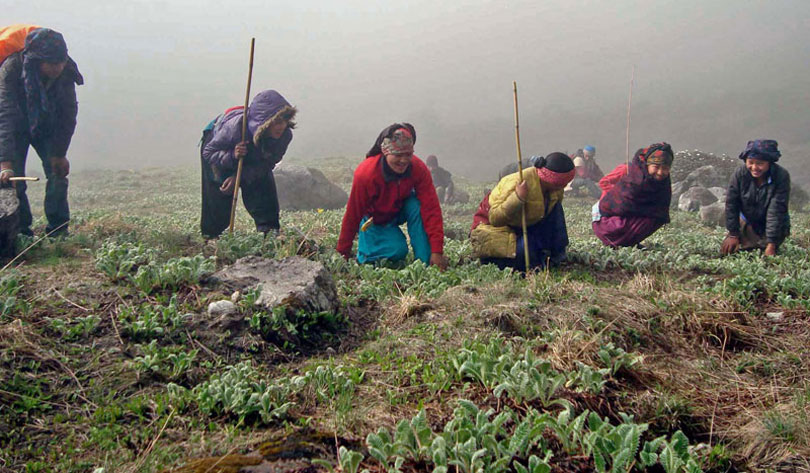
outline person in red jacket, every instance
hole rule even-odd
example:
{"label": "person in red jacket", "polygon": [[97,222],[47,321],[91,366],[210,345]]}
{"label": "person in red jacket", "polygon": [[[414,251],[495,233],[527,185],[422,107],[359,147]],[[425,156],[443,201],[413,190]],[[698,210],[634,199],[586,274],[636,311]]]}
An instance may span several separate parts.
{"label": "person in red jacket", "polygon": [[359,232],[357,258],[359,263],[370,263],[382,260],[399,261],[408,255],[407,241],[399,226],[406,223],[415,258],[444,270],[447,266],[447,261],[443,254],[443,223],[441,210],[430,172],[424,162],[412,153],[416,137],[415,128],[409,123],[396,123],[387,127],[380,133],[365,159],[355,170],[351,191],[342,223],[337,247],[337,251],[347,259],[351,258],[354,238]]}

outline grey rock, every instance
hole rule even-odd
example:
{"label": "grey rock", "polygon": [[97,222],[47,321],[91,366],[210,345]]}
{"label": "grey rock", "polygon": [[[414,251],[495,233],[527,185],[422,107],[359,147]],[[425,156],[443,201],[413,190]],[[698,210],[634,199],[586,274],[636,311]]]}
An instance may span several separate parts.
{"label": "grey rock", "polygon": [[210,303],[208,307],[208,315],[216,317],[223,316],[227,316],[235,313],[237,309],[235,304],[229,300],[221,300]]}
{"label": "grey rock", "polygon": [[335,312],[338,307],[338,298],[335,284],[330,274],[321,263],[297,256],[276,260],[253,256],[249,256],[238,260],[232,265],[221,270],[213,275],[212,279],[230,289],[242,291],[258,288],[260,293],[255,305],[265,310],[272,311],[275,307],[283,305],[295,309],[300,309],[312,312]]}
{"label": "grey rock", "polygon": [[706,188],[713,187],[720,187],[725,186],[728,182],[729,176],[722,174],[714,165],[706,165],[698,168],[691,172],[684,180],[688,184],[690,184],[689,187],[698,186]]}
{"label": "grey rock", "polygon": [[702,206],[699,211],[700,218],[701,222],[710,227],[718,226],[723,227],[725,224],[725,202],[716,202],[706,206]]}
{"label": "grey rock", "polygon": [[698,211],[703,206],[712,204],[718,200],[714,194],[704,187],[697,186],[690,188],[685,192],[679,196],[678,204],[678,208],[683,211]]}
{"label": "grey rock", "polygon": [[726,198],[726,188],[717,186],[713,187],[708,188],[708,190],[714,194],[720,202],[725,202]]}
{"label": "grey rock", "polygon": [[348,200],[348,194],[341,188],[328,180],[322,172],[314,168],[286,164],[277,168],[273,171],[278,194],[280,208],[287,210],[340,209],[344,207]]}

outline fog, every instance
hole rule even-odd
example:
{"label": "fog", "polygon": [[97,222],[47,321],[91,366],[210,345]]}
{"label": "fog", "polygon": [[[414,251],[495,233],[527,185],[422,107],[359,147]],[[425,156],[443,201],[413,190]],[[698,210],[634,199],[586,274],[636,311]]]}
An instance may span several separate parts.
{"label": "fog", "polygon": [[[800,180],[810,178],[804,162],[810,148],[810,2],[802,0],[749,1],[745,0],[461,1],[410,0],[402,2],[299,0],[294,2],[258,1],[226,2],[206,0],[188,1],[4,0],[2,23],[34,23],[62,31],[87,84],[77,89],[80,103],[79,123],[69,154],[74,169],[181,165],[198,166],[200,129],[213,117],[244,99],[250,37],[257,37],[252,93],[274,87],[299,109],[298,128],[286,158],[356,156],[359,162],[381,129],[394,121],[409,121],[417,127],[417,155],[435,154],[452,173],[475,179],[493,179],[501,166],[515,160],[512,81],[518,81],[523,156],[573,150],[589,143],[597,147],[597,159],[606,170],[624,159],[626,114],[631,71],[635,65],[631,136],[631,149],[664,140],[674,147],[737,155],[751,138],[778,139],[786,167]],[[28,170],[39,170],[36,159],[31,159]]]}

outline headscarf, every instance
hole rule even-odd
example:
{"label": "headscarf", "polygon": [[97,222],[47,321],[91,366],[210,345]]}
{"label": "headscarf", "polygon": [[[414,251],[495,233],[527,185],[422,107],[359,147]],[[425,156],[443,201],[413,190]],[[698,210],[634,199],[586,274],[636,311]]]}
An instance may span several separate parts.
{"label": "headscarf", "polygon": [[[416,133],[414,128],[411,124],[402,122],[390,125],[381,131],[370,150],[367,152],[366,157],[371,157],[383,154],[383,143],[386,138],[389,139],[389,144],[390,146],[391,139],[398,130],[404,130],[405,134],[410,135],[411,147],[411,153],[413,150],[413,144],[415,144],[416,138]],[[398,140],[403,137],[403,133],[400,133],[397,139]]]}
{"label": "headscarf", "polygon": [[391,136],[383,139],[381,146],[382,154],[386,156],[396,156],[405,155],[412,156],[414,149],[414,142],[413,137],[409,130],[405,128],[399,128],[393,132]]}
{"label": "headscarf", "polygon": [[595,153],[595,147],[591,145],[588,145],[583,148],[584,151],[592,153],[592,154]]}
{"label": "headscarf", "polygon": [[669,223],[669,210],[671,199],[671,181],[669,177],[661,181],[655,180],[647,171],[648,159],[652,156],[654,160],[668,160],[670,164],[674,156],[670,145],[662,142],[638,150],[629,166],[628,171],[602,198],[599,203],[600,213],[604,216],[645,217],[652,217],[665,223]]}
{"label": "headscarf", "polygon": [[534,163],[537,173],[541,181],[550,185],[556,188],[564,188],[575,177],[575,170],[573,162],[570,157],[563,153],[556,152],[544,157],[538,157]]}
{"label": "headscarf", "polygon": [[73,80],[80,85],[83,81],[76,66],[67,54],[67,47],[62,34],[47,28],[37,28],[27,35],[22,53],[23,61],[23,68],[22,75],[27,107],[27,112],[31,137],[35,140],[42,137],[50,129],[55,116],[54,106],[50,101],[38,67],[42,62],[53,63],[70,62],[66,66],[66,70],[70,67],[75,68],[77,77]]}
{"label": "headscarf", "polygon": [[764,160],[773,163],[777,162],[781,156],[777,141],[765,139],[748,141],[746,148],[738,157],[743,160],[750,158]]}

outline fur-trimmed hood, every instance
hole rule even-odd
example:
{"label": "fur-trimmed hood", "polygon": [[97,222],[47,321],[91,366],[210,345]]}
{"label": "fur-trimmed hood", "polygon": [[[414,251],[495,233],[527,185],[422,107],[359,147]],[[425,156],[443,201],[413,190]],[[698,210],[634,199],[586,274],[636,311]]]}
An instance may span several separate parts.
{"label": "fur-trimmed hood", "polygon": [[289,104],[285,98],[275,90],[265,90],[256,95],[249,107],[247,128],[254,144],[259,148],[259,143],[263,135],[269,128],[274,121],[278,119],[283,119],[289,122],[289,128],[294,128],[293,120],[297,112],[296,108]]}

